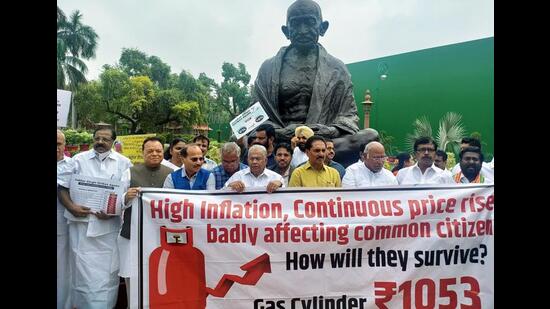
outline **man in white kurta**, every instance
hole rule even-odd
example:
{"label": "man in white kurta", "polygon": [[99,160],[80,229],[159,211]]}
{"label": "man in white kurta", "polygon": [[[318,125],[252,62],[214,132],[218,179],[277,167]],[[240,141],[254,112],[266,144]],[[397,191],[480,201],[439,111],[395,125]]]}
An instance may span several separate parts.
{"label": "man in white kurta", "polygon": [[[481,170],[480,175],[484,177],[487,181],[494,182],[494,161],[490,162],[482,162]],[[481,149],[481,141],[477,140],[478,139],[472,138],[467,137],[462,139],[460,147],[461,147],[461,151],[468,147],[477,147]],[[453,176],[461,172],[460,161],[452,168],[451,173]]]}
{"label": "man in white kurta", "polygon": [[[490,162],[482,162],[481,171],[481,175],[485,177],[485,179],[494,183],[494,161]],[[451,174],[454,175],[461,172],[460,162],[455,165],[451,171]]]}
{"label": "man in white kurta", "polygon": [[283,177],[279,174],[266,168],[267,162],[267,151],[265,147],[260,145],[253,145],[248,152],[248,168],[241,170],[232,175],[226,182],[225,187],[241,193],[247,188],[265,188],[267,192],[271,193],[281,187],[284,187],[284,182]]}
{"label": "man in white kurta", "polygon": [[[69,301],[69,287],[71,279],[69,253],[69,231],[66,218],[64,216],[65,207],[61,203],[58,195],[57,202],[57,309],[71,308]],[[62,131],[57,130],[57,167],[58,175],[64,172],[71,163],[72,158],[64,156],[65,142],[65,136]]]}
{"label": "man in white kurta", "polygon": [[458,184],[479,183],[494,183],[493,178],[486,178],[482,173],[482,165],[484,157],[479,147],[465,147],[461,152],[459,156],[460,160],[460,170],[453,176],[453,180]]}
{"label": "man in white kurta", "polygon": [[[73,175],[82,175],[114,180],[123,181],[125,192],[129,183],[127,178],[123,177],[124,173],[132,164],[129,159],[111,150],[113,143],[116,138],[116,133],[107,127],[95,131],[93,149],[76,155],[73,159],[73,165],[63,175],[59,175],[59,193],[60,199],[66,209],[65,216],[69,223],[69,235],[73,278],[70,289],[71,306],[78,308],[113,308],[116,304],[119,282],[118,272],[119,268],[119,258],[117,242],[117,237],[121,224],[120,216],[109,216],[102,212],[94,212],[85,205],[79,205],[73,202],[69,194],[70,182]],[[116,202],[121,204],[121,198]]]}
{"label": "man in white kurta", "polygon": [[421,137],[414,142],[414,149],[417,163],[414,165],[400,170],[396,176],[399,184],[402,185],[429,184],[454,184],[452,177],[445,173],[439,168],[434,165],[435,153],[437,149],[437,146],[433,139],[428,137]]}
{"label": "man in white kurta", "polygon": [[342,187],[362,187],[379,186],[398,185],[396,177],[388,170],[384,168],[384,164],[386,157],[384,146],[378,142],[374,141],[367,144],[362,154],[363,159],[364,160],[353,164],[346,168],[346,172],[342,180]]}

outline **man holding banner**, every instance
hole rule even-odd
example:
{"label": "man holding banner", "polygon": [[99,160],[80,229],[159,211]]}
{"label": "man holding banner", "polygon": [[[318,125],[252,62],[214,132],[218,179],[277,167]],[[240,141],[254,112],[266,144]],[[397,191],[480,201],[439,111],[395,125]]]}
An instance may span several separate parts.
{"label": "man holding banner", "polygon": [[306,140],[305,147],[306,153],[309,159],[305,164],[295,169],[290,178],[289,187],[341,187],[341,182],[340,175],[337,170],[324,164],[326,153],[326,143],[323,137],[313,135]]}
{"label": "man holding banner", "polygon": [[142,187],[162,188],[164,181],[169,174],[173,172],[171,168],[161,165],[163,158],[163,145],[160,139],[156,137],[148,137],[143,141],[142,146],[143,157],[144,163],[138,163],[125,172],[130,181],[129,187],[125,195],[123,209],[124,209],[123,218],[123,223],[121,228],[120,235],[117,240],[119,248],[120,264],[119,276],[125,279],[127,297],[129,304],[130,300],[130,235],[131,217],[132,211],[131,202],[135,199]]}
{"label": "man holding banner", "polygon": [[215,190],[215,176],[208,170],[202,168],[205,158],[200,145],[193,143],[184,146],[181,151],[181,156],[183,163],[183,167],[173,172],[166,177],[163,187],[166,188],[190,190]]}
{"label": "man holding banner", "polygon": [[284,182],[283,177],[279,174],[266,168],[267,162],[267,150],[263,145],[255,145],[251,146],[248,152],[248,159],[249,167],[239,171],[232,175],[226,182],[225,187],[231,188],[231,189],[240,193],[244,191],[247,188],[259,188],[257,187],[266,188],[267,193],[271,193],[279,188],[284,186]]}
{"label": "man holding banner", "polygon": [[459,156],[460,160],[460,168],[457,173],[453,177],[454,181],[459,184],[470,183],[493,183],[493,180],[484,176],[482,172],[482,165],[484,162],[484,156],[479,147],[469,146],[462,149]]}
{"label": "man holding banner", "polygon": [[[76,196],[71,195],[68,189],[72,187],[71,180],[76,175],[90,176],[99,179],[119,181],[127,186],[128,180],[124,178],[124,173],[132,164],[129,159],[111,150],[117,134],[110,128],[95,129],[93,149],[77,154],[73,159],[71,167],[66,169],[60,176],[58,172],[58,193],[62,204],[66,207],[65,216],[69,222],[69,235],[73,278],[70,290],[70,297],[74,308],[114,308],[117,299],[119,282],[118,272],[119,268],[119,256],[117,238],[121,223],[120,216],[116,215],[111,216],[102,211],[91,211],[92,205],[83,205],[73,202]],[[118,198],[113,206],[120,207],[121,202]]]}
{"label": "man holding banner", "polygon": [[384,146],[378,142],[374,141],[367,144],[362,154],[363,160],[351,165],[346,169],[346,173],[342,180],[342,187],[362,187],[373,186],[394,185],[398,185],[396,177],[388,170],[384,168],[384,163],[386,156]]}
{"label": "man holding banner", "polygon": [[414,144],[414,151],[416,155],[416,159],[417,163],[415,165],[399,170],[396,176],[399,184],[401,185],[408,184],[449,184],[454,183],[452,178],[434,164],[435,157],[435,153],[437,149],[437,145],[431,137],[419,137]]}

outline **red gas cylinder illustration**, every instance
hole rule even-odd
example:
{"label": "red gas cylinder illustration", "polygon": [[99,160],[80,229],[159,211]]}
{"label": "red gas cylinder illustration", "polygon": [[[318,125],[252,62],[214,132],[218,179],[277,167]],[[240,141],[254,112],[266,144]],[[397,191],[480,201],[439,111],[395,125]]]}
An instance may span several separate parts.
{"label": "red gas cylinder illustration", "polygon": [[163,308],[200,309],[206,308],[206,299],[209,294],[215,297],[224,297],[235,282],[245,285],[255,285],[264,273],[271,273],[269,255],[266,253],[239,267],[246,272],[243,276],[224,274],[214,289],[206,287],[205,278],[205,259],[203,253],[193,246],[193,232],[190,227],[182,229],[170,229],[163,226],[160,230],[161,245],[152,252],[149,258],[149,304],[151,309]]}
{"label": "red gas cylinder illustration", "polygon": [[200,308],[202,309],[206,307],[205,263],[203,253],[193,246],[193,234],[191,228],[179,229],[170,229],[162,226],[160,229],[161,246],[155,249],[151,254],[149,260],[149,296],[150,308]]}
{"label": "red gas cylinder illustration", "polygon": [[116,208],[117,194],[115,193],[110,193],[108,200],[106,214],[110,214],[112,215],[116,214]]}

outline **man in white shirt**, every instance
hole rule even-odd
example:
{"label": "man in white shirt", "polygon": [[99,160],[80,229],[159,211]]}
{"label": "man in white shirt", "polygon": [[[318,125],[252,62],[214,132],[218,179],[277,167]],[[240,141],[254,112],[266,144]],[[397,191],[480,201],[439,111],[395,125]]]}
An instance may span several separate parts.
{"label": "man in white shirt", "polygon": [[[460,144],[461,151],[468,147],[478,147],[481,151],[481,143],[478,139],[470,137],[466,137],[461,140],[461,146]],[[490,167],[490,163],[482,162],[481,169],[481,173],[485,178],[490,180],[494,183],[494,169]],[[460,162],[458,162],[451,171],[451,175],[455,175],[461,171],[460,166]]]}
{"label": "man in white shirt", "polygon": [[280,143],[275,146],[274,152],[275,150],[275,158],[276,162],[274,165],[267,167],[271,170],[279,174],[283,177],[285,187],[288,186],[288,182],[293,171],[294,167],[290,164],[293,155],[293,151],[290,145],[286,143]]}
{"label": "man in white shirt", "polygon": [[253,137],[251,145],[257,144],[261,145],[265,147],[268,153],[267,157],[268,161],[267,167],[274,165],[276,163],[274,146],[275,140],[275,131],[274,127],[270,124],[266,123],[262,123],[261,125],[256,128],[254,132],[250,133]]}
{"label": "man in white shirt", "polygon": [[[70,258],[68,227],[66,218],[64,216],[65,207],[61,203],[58,195],[57,200],[57,309],[71,308],[69,301],[69,290],[71,278],[69,263],[70,263]],[[65,143],[65,135],[59,128],[57,131],[57,167],[58,175],[71,164],[71,158],[64,155]]]}
{"label": "man in white shirt", "polygon": [[[125,171],[133,165],[130,160],[122,155],[111,150],[117,134],[110,128],[99,128],[94,133],[94,141],[93,150],[82,152],[76,155],[72,160],[74,164],[60,175],[58,172],[58,191],[61,202],[66,208],[65,215],[69,223],[69,235],[71,254],[71,269],[73,278],[70,290],[71,307],[82,308],[112,308],[116,305],[119,283],[118,271],[119,267],[119,255],[117,243],[117,237],[121,224],[120,216],[110,216],[101,211],[97,212],[92,211],[88,205],[79,205],[73,202],[69,194],[70,183],[73,175],[82,175],[122,181],[125,191],[129,183],[128,179],[124,179]],[[117,203],[121,203],[121,199],[117,199]]]}
{"label": "man in white shirt", "polygon": [[209,171],[211,171],[219,164],[216,162],[206,157],[206,154],[208,151],[210,141],[209,141],[208,137],[207,137],[203,135],[198,135],[193,138],[193,143],[195,143],[200,146],[200,150],[201,149],[203,154],[204,160],[202,167],[203,168]]}
{"label": "man in white shirt", "polygon": [[367,144],[362,154],[363,160],[360,162],[355,163],[346,168],[346,172],[342,180],[342,187],[362,187],[375,186],[398,185],[396,177],[388,170],[384,168],[384,163],[387,157],[386,156],[384,146],[378,142],[374,141]]}
{"label": "man in white shirt", "polygon": [[493,183],[493,179],[486,178],[481,172],[482,170],[482,164],[484,157],[481,151],[478,147],[466,147],[461,151],[460,156],[460,170],[453,176],[453,180],[457,183],[461,184],[474,183]]}
{"label": "man in white shirt", "polygon": [[437,145],[431,137],[419,137],[414,144],[414,150],[417,163],[415,165],[405,168],[400,169],[397,175],[397,180],[400,185],[411,184],[450,184],[454,183],[452,177],[448,176],[439,168],[434,165],[435,153],[437,149]]}
{"label": "man in white shirt", "polygon": [[305,150],[305,145],[308,138],[314,135],[313,130],[306,126],[300,126],[295,129],[296,145],[293,151],[293,155],[291,165],[296,167],[305,162],[309,160]]}
{"label": "man in white shirt", "polygon": [[442,150],[437,150],[435,154],[434,164],[437,168],[438,167],[443,170],[444,173],[448,176],[452,176],[451,172],[446,168],[446,167],[448,156],[446,152]]}
{"label": "man in white shirt", "polygon": [[231,189],[240,193],[244,191],[247,188],[258,188],[256,187],[266,188],[267,192],[271,193],[281,187],[284,187],[284,182],[283,177],[279,174],[266,168],[267,162],[267,151],[265,147],[260,145],[253,145],[248,152],[248,162],[249,167],[243,170],[238,171],[229,178],[224,187],[232,188]]}

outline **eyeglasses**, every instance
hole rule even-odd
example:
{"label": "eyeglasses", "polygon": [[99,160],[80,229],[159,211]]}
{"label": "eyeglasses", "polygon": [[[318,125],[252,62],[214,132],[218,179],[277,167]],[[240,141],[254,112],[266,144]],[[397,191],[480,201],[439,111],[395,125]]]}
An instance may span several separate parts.
{"label": "eyeglasses", "polygon": [[380,161],[382,162],[386,160],[387,158],[387,156],[382,156],[380,157],[371,157],[367,159],[371,159],[376,161]]}
{"label": "eyeglasses", "polygon": [[260,161],[261,161],[265,158],[261,157],[254,157],[250,156],[252,157],[248,157],[248,161],[255,161],[253,162]]}
{"label": "eyeglasses", "polygon": [[417,152],[421,153],[425,153],[426,152],[431,153],[435,152],[435,149],[433,148],[421,148],[417,149]]}
{"label": "eyeglasses", "polygon": [[99,141],[107,142],[111,142],[114,140],[101,137],[95,137],[92,139],[96,142],[101,142]]}
{"label": "eyeglasses", "polygon": [[201,161],[204,161],[204,158],[202,157],[193,157],[195,158],[191,158],[189,159],[193,162]]}

